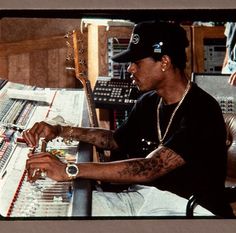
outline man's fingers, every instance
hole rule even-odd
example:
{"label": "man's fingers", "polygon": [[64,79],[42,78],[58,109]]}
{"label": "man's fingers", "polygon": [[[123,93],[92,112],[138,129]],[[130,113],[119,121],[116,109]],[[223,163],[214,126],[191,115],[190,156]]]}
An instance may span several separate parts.
{"label": "man's fingers", "polygon": [[47,172],[45,168],[39,169],[41,168],[31,168],[27,170],[27,181],[32,182],[34,182],[39,179],[45,178],[47,176]]}
{"label": "man's fingers", "polygon": [[34,147],[37,146],[37,135],[33,136],[31,135],[29,130],[27,130],[23,132],[22,136],[25,140],[28,146],[29,145],[30,147]]}
{"label": "man's fingers", "polygon": [[[33,182],[40,178],[42,178],[42,173],[43,175],[47,173],[48,165],[45,161],[35,162],[33,158],[34,156],[31,157],[31,158],[27,160],[26,165],[27,177],[28,175],[27,179],[29,182]],[[40,155],[36,158],[41,159],[39,158],[43,156],[41,155]]]}
{"label": "man's fingers", "polygon": [[32,128],[24,131],[22,135],[28,145],[32,147],[38,145],[39,138],[42,136],[44,136],[44,130],[45,124],[44,126],[43,122],[39,122],[41,123],[35,123]]}
{"label": "man's fingers", "polygon": [[26,162],[26,167],[29,164],[34,163],[38,163],[38,164],[42,163],[46,163],[50,161],[51,157],[55,157],[50,154],[51,153],[45,152],[40,152],[38,153],[32,154],[32,156],[30,156],[30,157]]}
{"label": "man's fingers", "polygon": [[26,166],[25,168],[27,172],[28,176],[28,181],[33,182],[41,178],[45,178],[46,176],[52,179],[60,181],[65,180],[66,177],[64,173],[65,173],[65,168],[66,164],[61,161],[60,160],[57,156],[54,156],[49,153],[42,153],[44,152],[40,153],[32,154],[26,162]]}
{"label": "man's fingers", "polygon": [[228,84],[235,85],[236,85],[236,73],[235,73],[231,74],[231,75],[228,81],[230,83]]}

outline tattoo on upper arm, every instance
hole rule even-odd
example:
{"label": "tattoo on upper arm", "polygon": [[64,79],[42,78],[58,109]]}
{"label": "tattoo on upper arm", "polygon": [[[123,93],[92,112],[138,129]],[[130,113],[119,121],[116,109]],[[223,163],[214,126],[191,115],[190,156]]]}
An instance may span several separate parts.
{"label": "tattoo on upper arm", "polygon": [[138,160],[132,160],[127,163],[127,165],[120,174],[121,176],[123,175],[140,176],[148,177],[152,179],[156,178],[167,173],[172,170],[184,164],[184,161],[180,156],[170,149],[163,147],[163,148],[153,151],[151,156],[147,158]]}

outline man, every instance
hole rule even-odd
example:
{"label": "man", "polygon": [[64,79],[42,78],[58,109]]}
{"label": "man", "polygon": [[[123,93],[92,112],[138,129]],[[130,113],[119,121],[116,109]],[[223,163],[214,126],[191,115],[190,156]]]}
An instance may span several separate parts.
{"label": "man", "polygon": [[[47,176],[58,181],[64,181],[72,178],[83,178],[115,183],[142,184],[141,186],[134,186],[125,193],[121,192],[116,200],[123,212],[133,215],[140,213],[144,215],[157,215],[162,207],[163,201],[157,199],[166,191],[168,195],[165,203],[170,202],[169,194],[177,194],[180,198],[188,198],[194,194],[197,198],[199,203],[214,214],[221,217],[233,217],[232,211],[229,205],[224,201],[223,194],[226,169],[226,133],[223,116],[217,101],[189,80],[185,73],[186,57],[185,50],[188,44],[185,30],[177,24],[162,22],[143,22],[135,25],[127,50],[112,58],[117,62],[130,62],[128,69],[135,83],[141,91],[146,92],[138,100],[125,123],[114,132],[98,128],[76,128],[68,126],[53,126],[43,122],[37,123],[30,129],[24,132],[23,136],[30,147],[36,146],[40,137],[44,137],[47,142],[59,136],[64,138],[77,140],[91,143],[100,148],[112,150],[119,150],[119,154],[125,154],[127,159],[121,161],[117,158],[112,158],[117,161],[102,163],[78,163],[69,167],[48,153],[40,153],[29,158],[26,167],[28,171],[29,180],[34,181],[34,174],[37,169],[47,172]],[[110,194],[99,192],[94,192],[94,198],[93,207],[105,196],[110,201]],[[153,148],[144,146],[144,142]],[[148,206],[149,210],[141,211]]]}
{"label": "man", "polygon": [[225,26],[225,33],[224,33],[226,37],[226,50],[225,57],[223,62],[222,71],[223,74],[231,74],[228,81],[230,83],[228,84],[235,85],[236,87],[236,23],[234,22],[227,22]]}

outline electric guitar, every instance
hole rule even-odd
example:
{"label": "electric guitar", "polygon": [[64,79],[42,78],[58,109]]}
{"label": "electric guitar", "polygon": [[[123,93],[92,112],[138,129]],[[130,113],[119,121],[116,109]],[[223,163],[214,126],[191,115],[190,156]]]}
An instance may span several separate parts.
{"label": "electric guitar", "polygon": [[[95,105],[93,98],[91,85],[89,80],[87,76],[87,64],[86,60],[84,56],[85,52],[85,46],[83,46],[83,41],[84,37],[82,33],[81,32],[79,37],[78,34],[80,33],[75,30],[71,31],[73,32],[67,34],[66,37],[72,37],[73,51],[73,56],[70,54],[67,59],[69,59],[69,60],[73,58],[74,62],[74,67],[69,69],[73,69],[75,72],[75,76],[82,84],[85,92],[87,103],[89,116],[90,124],[91,127],[98,127],[98,121],[96,112]],[[98,157],[100,161],[104,161],[104,153],[102,149],[96,147],[96,151],[98,155]],[[68,46],[72,46],[71,45],[67,43]]]}

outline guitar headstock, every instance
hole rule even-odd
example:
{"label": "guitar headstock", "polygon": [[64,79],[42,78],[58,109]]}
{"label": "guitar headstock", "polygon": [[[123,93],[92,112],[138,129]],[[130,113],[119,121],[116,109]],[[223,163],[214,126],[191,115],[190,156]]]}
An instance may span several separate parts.
{"label": "guitar headstock", "polygon": [[67,48],[68,48],[67,52],[66,63],[66,69],[70,71],[74,71],[75,73],[75,77],[82,82],[83,86],[87,78],[87,39],[85,35],[79,31],[75,30],[71,31],[73,32],[69,32],[65,35]]}

